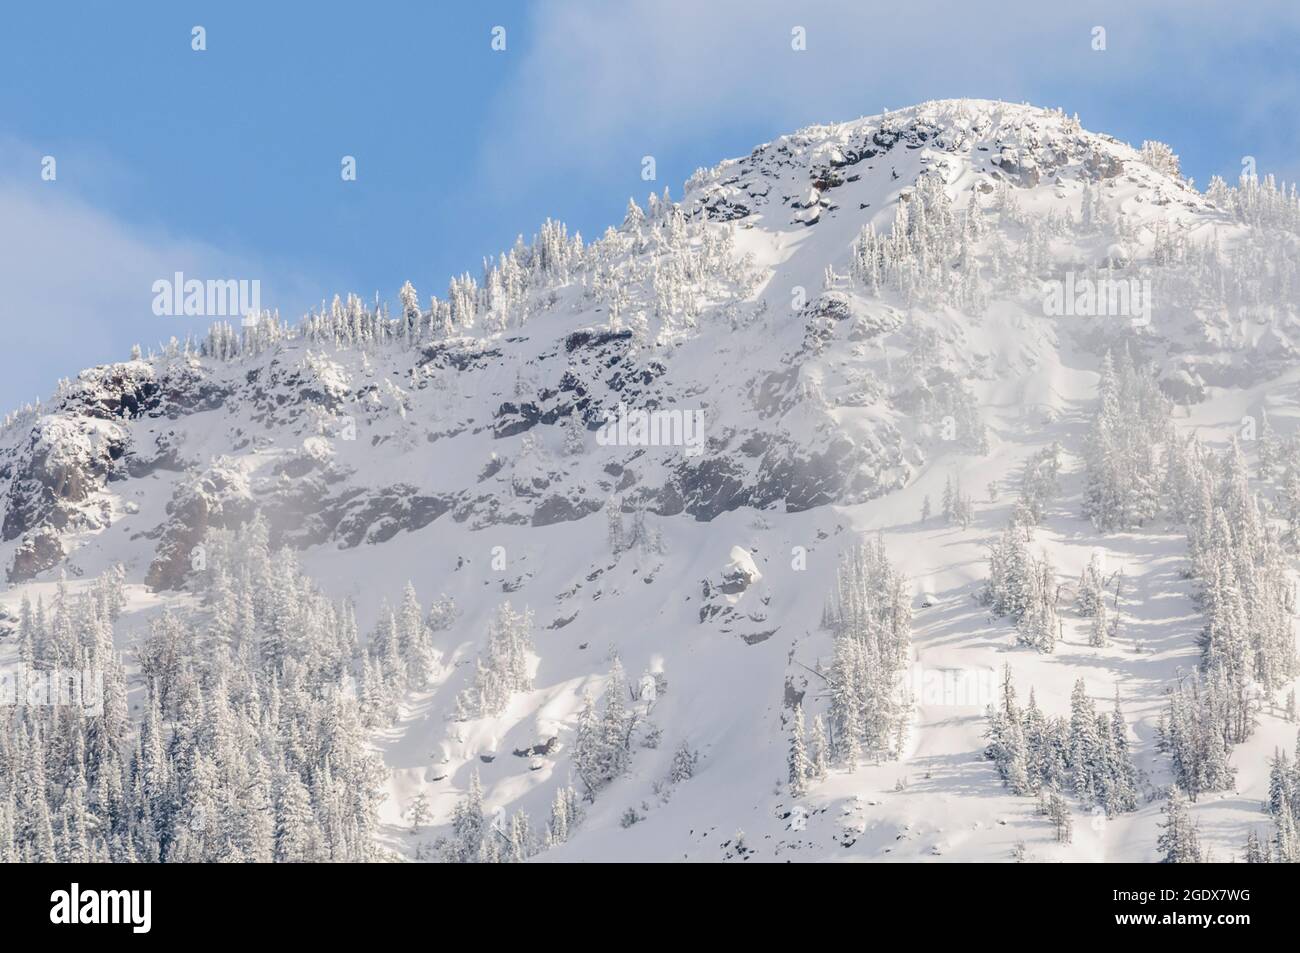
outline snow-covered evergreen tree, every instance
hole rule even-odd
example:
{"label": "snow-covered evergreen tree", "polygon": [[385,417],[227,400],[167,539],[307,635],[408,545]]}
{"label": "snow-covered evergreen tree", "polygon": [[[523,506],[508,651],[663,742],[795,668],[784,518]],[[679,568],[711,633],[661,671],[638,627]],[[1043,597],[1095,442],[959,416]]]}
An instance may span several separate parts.
{"label": "snow-covered evergreen tree", "polygon": [[1168,799],[1162,810],[1166,820],[1161,824],[1161,832],[1157,840],[1157,848],[1161,855],[1161,863],[1201,863],[1204,859],[1199,843],[1198,832],[1189,815],[1186,799],[1181,789],[1176,785],[1170,791]]}

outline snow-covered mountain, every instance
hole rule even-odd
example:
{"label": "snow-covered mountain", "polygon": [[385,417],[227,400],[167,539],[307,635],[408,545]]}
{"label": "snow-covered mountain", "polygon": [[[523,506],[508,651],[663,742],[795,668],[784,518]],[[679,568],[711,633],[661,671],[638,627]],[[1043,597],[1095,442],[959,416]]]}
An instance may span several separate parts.
{"label": "snow-covered mountain", "polygon": [[[1295,746],[1291,507],[1300,515],[1300,453],[1290,439],[1295,409],[1300,202],[1267,178],[1197,190],[1162,143],[1127,146],[1056,110],[959,99],[798,131],[691,177],[679,199],[653,196],[592,242],[553,222],[427,302],[408,285],[392,308],[348,296],[288,325],[272,314],[86,371],[0,430],[1,662],[108,670],[111,729],[69,729],[49,707],[10,708],[20,742],[0,752],[0,856],[40,856],[48,827],[55,850],[144,859],[529,856],[537,860],[1159,860],[1174,781],[1198,795],[1188,814],[1215,857],[1239,856],[1252,830],[1268,842],[1291,808],[1268,810],[1271,754]],[[1222,677],[1256,724],[1229,739],[1234,776],[1221,784],[1158,729],[1173,687],[1201,667],[1208,695]],[[1063,715],[1060,738],[1007,741],[1004,665],[1015,679],[1017,736],[1029,692],[1045,720]],[[1016,781],[1023,759],[1055,746],[1062,759],[1055,782]],[[1113,733],[1086,751],[1068,723],[1092,704]],[[989,589],[990,555],[1016,551],[1010,603]],[[1214,557],[1233,563],[1235,623],[1220,623],[1228,585]],[[1131,752],[1131,797],[1100,788],[1125,774],[1118,736]],[[1216,506],[1237,517],[1215,536]]]}

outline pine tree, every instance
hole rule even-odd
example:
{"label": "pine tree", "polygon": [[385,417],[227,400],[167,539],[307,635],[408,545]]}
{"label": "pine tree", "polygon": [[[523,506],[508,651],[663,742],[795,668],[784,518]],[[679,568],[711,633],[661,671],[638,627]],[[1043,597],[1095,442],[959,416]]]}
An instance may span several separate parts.
{"label": "pine tree", "polygon": [[1135,368],[1127,351],[1122,351],[1118,363],[1109,352],[1103,360],[1099,390],[1099,408],[1092,424],[1086,449],[1087,479],[1083,511],[1099,531],[1139,527],[1154,517],[1159,507],[1159,471],[1155,464],[1155,446],[1151,435],[1167,432],[1170,404],[1161,392],[1151,370]]}
{"label": "pine tree", "polygon": [[601,747],[599,775],[603,781],[610,781],[622,775],[626,769],[630,758],[629,734],[633,716],[626,708],[627,683],[621,661],[615,657],[605,694],[601,725]]}
{"label": "pine tree", "polygon": [[508,847],[507,860],[512,863],[522,863],[533,853],[528,814],[518,809],[511,817],[508,836]]}
{"label": "pine tree", "polygon": [[402,658],[410,685],[415,688],[423,688],[432,672],[432,652],[429,633],[424,620],[424,614],[412,584],[408,580],[403,595],[403,600],[397,621],[397,634]]}
{"label": "pine tree", "polygon": [[485,841],[491,841],[483,813],[481,781],[476,767],[470,772],[469,785],[465,795],[454,810],[452,821],[452,836],[446,847],[447,860],[457,863],[476,863],[485,859]]}
{"label": "pine tree", "polygon": [[404,323],[404,332],[408,339],[413,341],[417,338],[422,316],[418,295],[411,283],[406,280],[399,291],[399,297]]}
{"label": "pine tree", "polygon": [[586,446],[583,427],[578,413],[575,409],[566,420],[564,427],[564,453],[568,456],[578,456],[585,452]]}
{"label": "pine tree", "polygon": [[275,858],[277,862],[310,862],[318,859],[316,853],[319,835],[308,792],[298,775],[290,770],[282,771],[279,784],[280,789],[276,805]]}
{"label": "pine tree", "polygon": [[1275,820],[1275,828],[1274,847],[1276,860],[1280,863],[1295,863],[1300,862],[1300,842],[1297,838],[1296,824],[1294,814],[1288,805]]}
{"label": "pine tree", "polygon": [[693,777],[698,763],[698,753],[689,747],[684,740],[678,746],[674,753],[669,773],[669,781],[674,784],[680,783]]}
{"label": "pine tree", "polygon": [[412,800],[407,811],[412,823],[412,834],[418,833],[420,828],[427,822],[430,816],[430,810],[427,795],[421,789]]}
{"label": "pine tree", "polygon": [[613,555],[619,555],[626,547],[624,526],[621,511],[621,502],[612,497],[605,504],[608,526],[607,539],[610,550]]}
{"label": "pine tree", "polygon": [[1078,679],[1075,684],[1071,698],[1071,712],[1070,723],[1071,741],[1069,759],[1074,793],[1084,805],[1093,803],[1099,792],[1099,785],[1102,765],[1098,764],[1099,758],[1100,740],[1097,735],[1095,706],[1089,697],[1083,679]]}
{"label": "pine tree", "polygon": [[911,700],[906,692],[897,692],[898,677],[911,657],[911,595],[905,580],[897,574],[887,557],[882,539],[873,545],[856,547],[845,554],[838,569],[836,587],[824,613],[824,622],[833,632],[833,656],[827,676],[830,698],[829,727],[836,740],[835,756],[845,759],[850,767],[864,749],[892,757],[901,749],[911,716]]}
{"label": "pine tree", "polygon": [[600,784],[602,735],[593,697],[590,689],[584,689],[583,702],[578,714],[575,735],[574,769],[585,784],[589,797],[593,797]]}
{"label": "pine tree", "polygon": [[1274,471],[1278,464],[1280,449],[1276,435],[1272,429],[1266,409],[1262,409],[1260,428],[1258,436],[1259,444],[1258,456],[1259,476],[1261,480],[1267,482],[1272,480]]}
{"label": "pine tree", "polygon": [[801,798],[806,790],[806,782],[809,776],[809,764],[805,746],[805,730],[802,703],[797,703],[794,710],[790,738],[789,754],[787,759],[789,792],[792,798]]}
{"label": "pine tree", "polygon": [[1103,648],[1109,646],[1109,630],[1110,624],[1109,613],[1105,606],[1104,602],[1098,602],[1089,626],[1089,645],[1093,647],[1099,647]]}
{"label": "pine tree", "polygon": [[1115,702],[1110,721],[1110,782],[1106,808],[1108,815],[1136,810],[1138,803],[1138,783],[1137,772],[1129,750],[1127,725],[1120,706],[1119,691],[1117,685]]}
{"label": "pine tree", "polygon": [[1064,799],[1057,792],[1051,792],[1049,800],[1049,819],[1053,826],[1057,843],[1070,844],[1072,840],[1073,825],[1070,810]]}
{"label": "pine tree", "polygon": [[1170,789],[1169,797],[1162,811],[1167,819],[1161,824],[1161,832],[1157,840],[1157,848],[1162,856],[1161,863],[1200,863],[1203,859],[1196,829],[1189,816],[1185,797],[1181,789],[1176,785]]}
{"label": "pine tree", "polygon": [[1077,608],[1080,615],[1086,618],[1094,616],[1103,606],[1103,574],[1101,566],[1101,556],[1094,552],[1082,574],[1079,585],[1077,600]]}
{"label": "pine tree", "polygon": [[1268,855],[1263,846],[1256,831],[1252,828],[1248,835],[1243,854],[1243,860],[1247,863],[1267,863]]}
{"label": "pine tree", "polygon": [[811,759],[811,776],[818,781],[823,780],[827,777],[828,767],[828,745],[826,732],[822,717],[819,713],[813,720],[811,744],[812,748]]}
{"label": "pine tree", "polygon": [[548,829],[547,840],[550,845],[562,844],[567,841],[569,832],[568,799],[562,788],[557,788],[553,799]]}

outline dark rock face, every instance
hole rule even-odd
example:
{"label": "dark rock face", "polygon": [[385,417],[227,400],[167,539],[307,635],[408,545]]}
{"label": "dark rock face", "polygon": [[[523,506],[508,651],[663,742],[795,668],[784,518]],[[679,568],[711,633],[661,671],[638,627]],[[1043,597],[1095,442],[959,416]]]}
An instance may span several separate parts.
{"label": "dark rock face", "polygon": [[452,509],[455,499],[423,494],[411,485],[399,484],[377,489],[346,487],[331,498],[329,485],[339,479],[338,474],[320,473],[255,489],[217,464],[201,477],[183,484],[168,507],[169,520],[162,528],[162,537],[145,582],[154,589],[174,589],[182,587],[209,528],[234,529],[260,515],[267,520],[271,545],[302,548],[334,541],[341,549],[385,542],[401,532],[421,529]]}
{"label": "dark rock face", "polygon": [[159,470],[183,470],[186,465],[169,434],[159,435],[151,448],[132,447],[130,421],[146,418],[177,418],[189,413],[221,407],[227,396],[227,389],[212,382],[208,371],[195,359],[176,357],[161,368],[139,360],[86,369],[60,397],[56,412],[40,417],[24,442],[0,454],[0,483],[8,477],[8,488],[0,502],[3,509],[0,537],[6,540],[24,538],[9,573],[11,579],[24,579],[51,567],[64,557],[64,548],[58,534],[70,531],[102,528],[107,522],[106,510],[93,499],[110,481],[142,477]]}
{"label": "dark rock face", "polygon": [[1123,161],[1107,153],[1098,150],[1090,152],[1085,161],[1085,167],[1091,175],[1099,179],[1107,179],[1117,177],[1123,173],[1124,165]]}
{"label": "dark rock face", "polygon": [[188,414],[220,407],[230,395],[228,387],[213,380],[207,368],[195,358],[175,357],[159,368],[142,360],[98,366],[82,372],[62,402],[60,410],[79,415],[104,419],[135,419],[143,417],[177,419]]}
{"label": "dark rock face", "polygon": [[713,626],[719,634],[740,637],[746,644],[753,645],[766,641],[779,631],[780,627],[768,624],[768,613],[771,597],[762,584],[758,572],[746,560],[738,560],[723,568],[719,575],[701,581],[701,606],[698,613],[699,623]]}
{"label": "dark rock face", "polygon": [[1003,149],[999,156],[993,159],[992,164],[1001,169],[1010,177],[1018,181],[1021,186],[1032,187],[1039,183],[1041,171],[1039,164],[1033,157],[1012,149]]}
{"label": "dark rock face", "polygon": [[565,340],[565,349],[569,354],[580,348],[587,348],[600,349],[611,342],[629,342],[632,336],[630,331],[626,330],[615,331],[595,329],[577,331],[571,334]]}
{"label": "dark rock face", "polygon": [[[755,435],[742,443],[742,451],[767,446],[754,478],[737,460],[724,456],[709,458],[697,464],[684,463],[679,466],[672,484],[656,490],[653,511],[666,517],[684,511],[700,521],[709,521],[721,514],[746,505],[761,509],[782,503],[791,513],[830,503],[871,499],[906,483],[901,441],[884,458],[844,437],[835,438],[823,452],[807,454],[785,439],[771,435]],[[887,473],[895,468],[901,468],[893,477]]]}
{"label": "dark rock face", "polygon": [[556,494],[550,496],[534,509],[532,521],[533,526],[543,526],[577,520],[602,509],[602,503],[590,500],[580,500],[574,501]]}
{"label": "dark rock face", "polygon": [[201,544],[209,528],[235,529],[253,518],[257,510],[246,482],[237,469],[218,460],[203,473],[182,482],[167,507],[168,519],[154,558],[146,575],[146,584],[155,589],[179,589],[192,568],[202,568]]}
{"label": "dark rock face", "polygon": [[421,529],[452,509],[453,501],[447,498],[420,494],[416,488],[405,484],[399,484],[379,490],[352,495],[336,505],[327,506],[322,518],[326,525],[334,524],[332,536],[341,548],[352,548],[363,543],[381,543],[401,532]]}
{"label": "dark rock face", "polygon": [[425,346],[422,350],[418,365],[422,367],[427,365],[437,368],[452,368],[462,372],[474,369],[483,369],[501,357],[501,351],[483,342],[471,339],[460,339],[453,341],[438,342]]}
{"label": "dark rock face", "polygon": [[754,576],[743,568],[738,568],[724,572],[719,590],[724,594],[737,595],[744,593],[754,581]]}
{"label": "dark rock face", "polygon": [[72,392],[65,398],[63,406],[85,415],[102,419],[135,418],[157,408],[161,400],[163,388],[156,378],[153,367],[141,361],[100,366],[86,371],[79,376]]}
{"label": "dark rock face", "polygon": [[131,452],[124,459],[124,474],[119,472],[109,478],[128,477],[134,479],[146,477],[159,471],[182,472],[192,464],[182,457],[177,436],[173,430],[156,435],[153,447],[133,447]]}
{"label": "dark rock face", "polygon": [[60,537],[57,532],[48,527],[43,527],[25,536],[15,555],[14,560],[8,572],[8,581],[12,583],[22,582],[34,578],[37,574],[55,566],[65,555]]}
{"label": "dark rock face", "polygon": [[101,524],[93,507],[86,506],[92,495],[103,487],[127,445],[126,432],[112,424],[90,425],[65,416],[51,416],[40,420],[14,458],[4,463],[0,475],[10,477],[9,490],[4,502],[5,514],[0,535],[6,540],[15,539],[40,527],[47,527],[57,530],[96,528]]}
{"label": "dark rock face", "polygon": [[697,520],[708,521],[720,514],[751,503],[752,491],[745,483],[743,470],[734,462],[724,457],[703,460],[699,465],[682,464],[677,471],[675,495],[682,500],[682,508]]}
{"label": "dark rock face", "polygon": [[545,756],[550,754],[556,747],[558,743],[558,736],[552,736],[545,740],[526,748],[518,749],[514,749],[512,753],[517,757],[524,757]]}
{"label": "dark rock face", "polygon": [[1184,370],[1170,375],[1161,379],[1159,385],[1162,391],[1171,399],[1177,403],[1189,405],[1198,403],[1206,397],[1206,388],[1204,382],[1194,375]]}
{"label": "dark rock face", "polygon": [[[559,412],[554,410],[546,414],[535,404],[529,401],[518,404],[507,402],[500,405],[495,415],[494,436],[499,439],[526,432],[540,422],[553,423]],[[549,416],[553,419],[545,420]]]}

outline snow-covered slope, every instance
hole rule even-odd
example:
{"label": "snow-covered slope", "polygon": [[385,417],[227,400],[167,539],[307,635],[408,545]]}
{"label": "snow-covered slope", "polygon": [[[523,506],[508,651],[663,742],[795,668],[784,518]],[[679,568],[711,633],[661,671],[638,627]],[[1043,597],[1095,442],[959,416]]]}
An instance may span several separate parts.
{"label": "snow-covered slope", "polygon": [[[525,810],[541,833],[560,788],[587,793],[575,765],[586,690],[599,701],[616,666],[626,673],[624,706],[635,713],[626,766],[581,805],[581,819],[536,860],[1008,860],[1019,841],[1036,860],[1153,860],[1170,767],[1154,736],[1168,687],[1197,666],[1201,619],[1181,528],[1163,514],[1140,529],[1101,534],[1083,517],[1085,447],[1103,353],[1124,348],[1153,365],[1180,430],[1222,450],[1265,406],[1279,432],[1293,430],[1299,213],[1295,197],[1265,181],[1197,191],[1158,143],[1136,150],[1053,110],[961,99],[795,132],[692,177],[679,201],[657,197],[587,244],[553,223],[428,305],[407,292],[394,309],[339,299],[291,327],[273,317],[84,372],[41,407],[22,410],[0,432],[1,562],[10,584],[0,603],[16,619],[23,598],[50,600],[61,577],[73,592],[122,563],[130,598],[113,634],[128,663],[135,706],[144,693],[131,648],[163,609],[191,610],[205,567],[205,534],[262,520],[328,598],[352,600],[364,636],[411,583],[425,605],[445,594],[456,607],[429,635],[433,669],[371,733],[384,765],[381,841],[397,855],[427,857],[478,772],[486,816]],[[878,536],[915,597],[908,679],[918,702],[898,757],[836,763],[799,798],[788,789],[792,710],[827,716],[832,639],[822,622],[841,555]],[[1004,663],[1048,715],[1067,715],[1077,679],[1106,713],[1118,689],[1143,790],[1138,810],[1107,817],[1077,802],[1073,843],[1058,844],[1035,799],[1009,793],[984,755],[985,705],[996,701]],[[1087,622],[1062,605],[1062,640],[1051,655],[1018,646],[1015,627],[980,604],[989,547],[1010,520],[1027,461],[1059,442],[1061,484],[1034,535],[1069,591],[1097,549],[1125,580],[1122,629],[1109,647],[1089,647]],[[1281,711],[1262,710],[1256,734],[1233,750],[1236,790],[1204,795],[1192,809],[1204,843],[1220,857],[1238,853],[1250,828],[1269,831],[1267,757],[1296,740]],[[465,703],[500,604],[533,612],[526,675],[498,714]],[[1053,307],[1056,283],[1126,282],[1124,306]],[[973,498],[965,525],[937,514],[949,480]],[[16,652],[16,625],[0,617],[0,661]],[[980,690],[958,699],[933,689],[947,677]],[[417,800],[430,815],[410,833]],[[664,439],[637,439],[643,422]]]}

